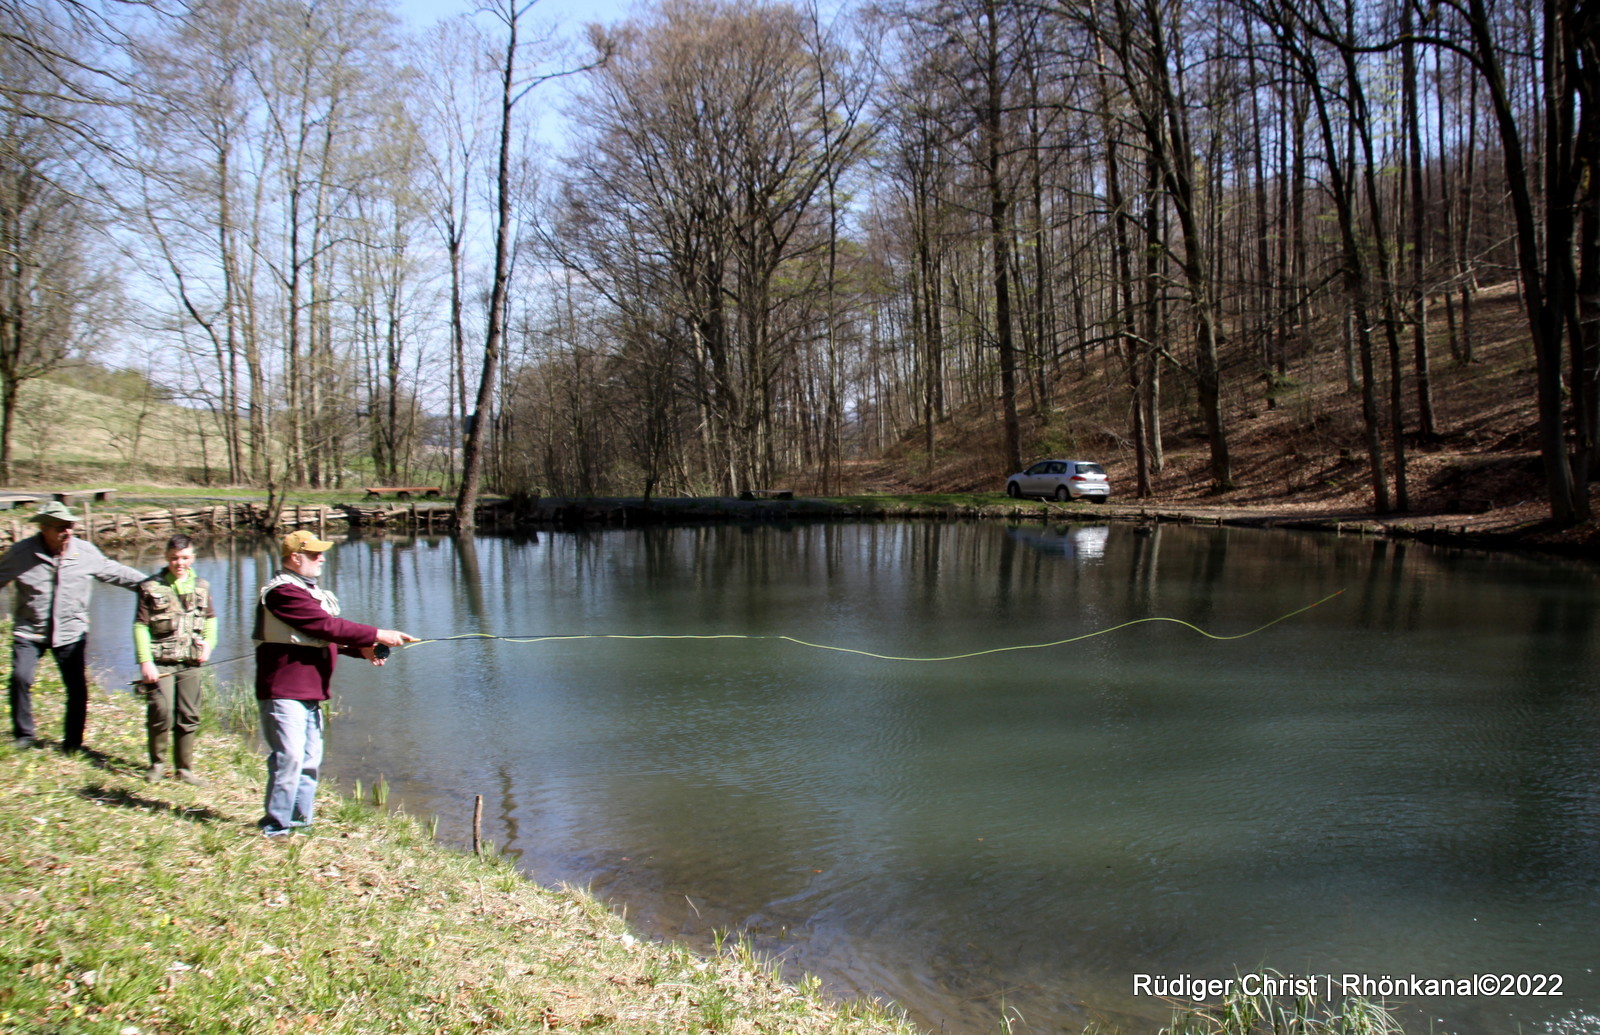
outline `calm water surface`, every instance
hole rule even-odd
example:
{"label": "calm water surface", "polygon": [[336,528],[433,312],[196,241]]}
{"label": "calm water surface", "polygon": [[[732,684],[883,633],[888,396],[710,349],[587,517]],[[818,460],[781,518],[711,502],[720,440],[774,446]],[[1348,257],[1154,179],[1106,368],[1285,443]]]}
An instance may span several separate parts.
{"label": "calm water surface", "polygon": [[[519,539],[355,541],[333,550],[329,580],[352,616],[424,635],[728,635],[752,639],[573,639],[524,644],[478,639],[413,646],[381,670],[347,663],[339,672],[328,768],[340,779],[387,777],[407,811],[439,814],[443,837],[468,838],[473,794],[485,796],[486,832],[538,879],[591,885],[647,932],[693,940],[730,928],[843,992],[893,998],[934,1031],[992,1031],[1005,1011],[1022,1031],[1077,1030],[1096,1017],[1151,1031],[1166,1014],[1161,1002],[1131,994],[1134,973],[1222,978],[1252,972],[1446,978],[1491,973],[1560,974],[1561,997],[1406,999],[1397,1008],[1412,1032],[1600,1031],[1600,698],[1595,689],[1600,580],[1592,566],[1350,539],[1173,526],[1139,537],[1131,526],[869,525],[619,531]],[[225,546],[198,566],[219,590],[229,639],[219,654],[243,654],[255,585],[269,574],[269,555]],[[1183,619],[1219,636],[1243,633],[1342,589],[1336,599],[1241,640],[1213,640],[1177,623],[1145,623],[1072,644],[938,662],[893,661],[800,646],[772,636],[901,656],[943,656],[1059,640],[1154,616]],[[130,594],[98,592],[95,648],[123,681],[133,674],[115,634],[131,616]]]}

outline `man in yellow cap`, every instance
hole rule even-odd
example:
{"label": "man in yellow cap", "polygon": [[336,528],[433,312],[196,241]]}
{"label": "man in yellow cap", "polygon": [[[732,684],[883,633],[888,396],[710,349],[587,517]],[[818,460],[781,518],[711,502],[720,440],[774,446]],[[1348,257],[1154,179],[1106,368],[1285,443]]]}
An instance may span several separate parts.
{"label": "man in yellow cap", "polygon": [[382,666],[388,648],[415,641],[415,637],[396,630],[382,629],[341,618],[338,598],[318,584],[327,551],[334,545],[302,530],[289,533],[280,540],[281,570],[261,588],[253,633],[256,644],[256,691],[262,734],[268,748],[268,770],[263,817],[258,824],[267,836],[274,837],[311,825],[322,751],[322,702],[328,699],[330,682],[338,654],[362,657]]}
{"label": "man in yellow cap", "polygon": [[89,603],[94,580],[134,589],[149,577],[144,573],[106,558],[92,543],[74,538],[78,516],[58,501],[44,503],[30,519],[39,525],[39,533],[19,540],[0,557],[0,586],[16,581],[13,632],[13,666],[9,689],[13,741],[18,747],[32,747],[35,735],[31,691],[38,661],[47,650],[54,656],[67,693],[61,751],[72,753],[82,748],[86,723],[88,695],[85,661]]}

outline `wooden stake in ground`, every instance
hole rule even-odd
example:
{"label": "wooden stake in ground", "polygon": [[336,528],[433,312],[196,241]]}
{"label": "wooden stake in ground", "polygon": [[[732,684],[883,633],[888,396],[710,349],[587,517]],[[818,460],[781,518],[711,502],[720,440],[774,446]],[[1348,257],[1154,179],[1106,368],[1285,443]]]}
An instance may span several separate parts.
{"label": "wooden stake in ground", "polygon": [[481,854],[481,823],[483,799],[481,795],[475,795],[475,801],[473,821],[473,850],[475,856]]}

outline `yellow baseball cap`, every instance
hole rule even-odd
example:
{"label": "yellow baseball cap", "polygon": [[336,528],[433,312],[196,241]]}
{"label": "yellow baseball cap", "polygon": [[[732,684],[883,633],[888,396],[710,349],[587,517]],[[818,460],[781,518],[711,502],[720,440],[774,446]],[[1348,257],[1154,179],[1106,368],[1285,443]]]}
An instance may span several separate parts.
{"label": "yellow baseball cap", "polygon": [[317,539],[313,534],[305,530],[296,530],[285,535],[281,541],[281,555],[285,558],[302,551],[317,552],[322,552],[331,548],[335,543]]}

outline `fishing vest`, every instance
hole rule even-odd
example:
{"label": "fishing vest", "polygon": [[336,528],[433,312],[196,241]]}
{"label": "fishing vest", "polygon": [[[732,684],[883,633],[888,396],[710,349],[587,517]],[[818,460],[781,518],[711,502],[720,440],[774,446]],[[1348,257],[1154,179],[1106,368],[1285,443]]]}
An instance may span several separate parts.
{"label": "fishing vest", "polygon": [[198,662],[201,648],[205,641],[205,628],[209,606],[209,583],[196,577],[193,591],[182,595],[174,587],[157,578],[141,583],[138,588],[147,609],[152,660],[159,664]]}
{"label": "fishing vest", "polygon": [[340,614],[339,602],[333,593],[319,586],[309,585],[302,579],[288,572],[281,572],[263,585],[259,594],[253,636],[256,645],[267,643],[289,644],[311,647],[328,647],[328,641],[315,638],[294,628],[277,617],[265,606],[265,596],[274,588],[287,584],[299,587],[316,599],[327,614],[335,616]]}

